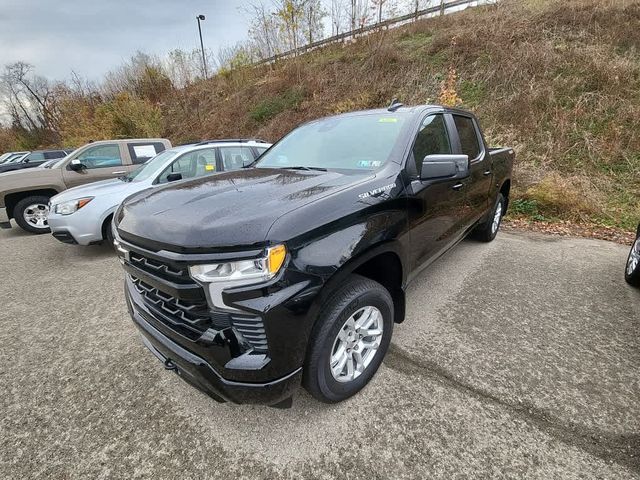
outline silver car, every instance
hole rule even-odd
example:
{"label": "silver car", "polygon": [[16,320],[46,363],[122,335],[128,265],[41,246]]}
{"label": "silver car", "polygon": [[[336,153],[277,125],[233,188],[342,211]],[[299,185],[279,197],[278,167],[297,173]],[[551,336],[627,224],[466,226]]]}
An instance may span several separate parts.
{"label": "silver car", "polygon": [[153,188],[171,182],[199,177],[225,171],[238,169],[250,164],[269,148],[270,144],[257,140],[218,140],[171,148],[155,156],[137,170],[117,179],[107,180],[69,189],[51,198],[48,216],[48,224],[54,237],[65,243],[85,245],[99,243],[105,240],[112,241],[110,224],[115,210],[125,198],[144,189]]}

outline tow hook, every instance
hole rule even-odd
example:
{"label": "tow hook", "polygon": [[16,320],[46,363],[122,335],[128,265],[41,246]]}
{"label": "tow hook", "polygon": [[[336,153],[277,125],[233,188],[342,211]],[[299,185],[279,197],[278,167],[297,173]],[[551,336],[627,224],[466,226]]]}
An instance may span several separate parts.
{"label": "tow hook", "polygon": [[176,365],[169,359],[166,359],[164,363],[164,368],[167,370],[174,370],[176,369]]}

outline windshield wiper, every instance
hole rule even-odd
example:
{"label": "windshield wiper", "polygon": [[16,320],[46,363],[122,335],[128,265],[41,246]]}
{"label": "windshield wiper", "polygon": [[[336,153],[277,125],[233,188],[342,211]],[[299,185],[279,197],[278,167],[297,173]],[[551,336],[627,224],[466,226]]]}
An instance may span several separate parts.
{"label": "windshield wiper", "polygon": [[283,167],[281,168],[287,169],[298,170],[315,171],[319,171],[326,172],[327,170],[328,169],[322,167],[306,166],[293,166],[289,167]]}

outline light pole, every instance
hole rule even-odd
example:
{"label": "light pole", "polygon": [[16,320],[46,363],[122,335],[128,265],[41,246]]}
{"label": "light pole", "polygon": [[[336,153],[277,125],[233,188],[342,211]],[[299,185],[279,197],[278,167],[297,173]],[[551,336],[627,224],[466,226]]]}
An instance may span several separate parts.
{"label": "light pole", "polygon": [[196,16],[196,17],[198,24],[199,35],[201,47],[203,65],[204,77],[206,78],[208,77],[207,70],[205,55],[202,36],[201,26],[200,22],[205,20],[205,15],[200,14]]}

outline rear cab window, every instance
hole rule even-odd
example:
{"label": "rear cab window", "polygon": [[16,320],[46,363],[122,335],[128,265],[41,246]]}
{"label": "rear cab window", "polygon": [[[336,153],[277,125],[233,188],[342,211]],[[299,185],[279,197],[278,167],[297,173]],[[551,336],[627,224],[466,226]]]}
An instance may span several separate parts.
{"label": "rear cab window", "polygon": [[127,144],[129,155],[132,161],[132,164],[137,165],[145,163],[151,158],[165,150],[165,145],[161,142],[141,142],[137,143],[131,143]]}

